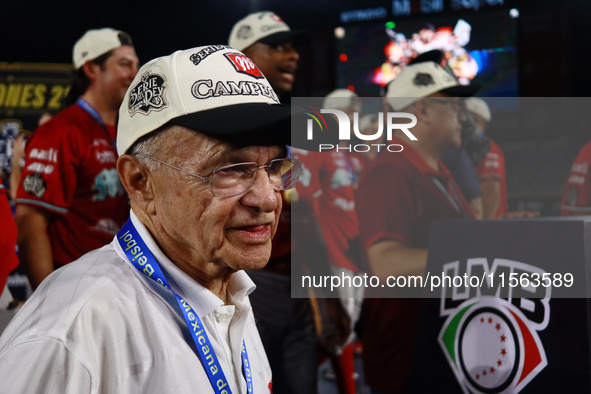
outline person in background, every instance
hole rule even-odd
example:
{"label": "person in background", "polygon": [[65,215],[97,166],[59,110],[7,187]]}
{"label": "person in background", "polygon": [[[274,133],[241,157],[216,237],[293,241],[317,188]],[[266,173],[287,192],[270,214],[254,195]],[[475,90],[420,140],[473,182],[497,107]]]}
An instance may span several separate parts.
{"label": "person in background", "polygon": [[491,113],[487,103],[483,99],[471,97],[465,100],[466,107],[471,113],[475,120],[476,126],[476,132],[482,135],[490,144],[490,149],[483,160],[477,164],[476,168],[482,192],[482,210],[484,219],[490,219],[502,217],[508,213],[507,190],[506,184],[505,159],[502,151],[496,142],[492,140],[489,136],[485,136],[487,126],[491,120]]}
{"label": "person in background", "polygon": [[[356,184],[357,174],[349,158],[359,155],[354,152],[332,150],[328,152],[310,152],[293,148],[292,155],[302,161],[306,175],[296,189],[301,200],[308,200],[316,220],[327,252],[312,259],[313,265],[318,266],[325,260],[329,263],[330,274],[339,277],[345,276],[352,279],[361,273],[359,267],[360,253],[358,245],[359,234],[354,192]],[[353,342],[355,338],[353,328],[359,317],[363,293],[363,288],[342,288],[337,289],[339,298],[329,298],[317,293],[313,303],[319,335],[320,355],[329,358],[336,376],[337,386],[341,394],[354,394],[356,390],[355,379]],[[361,102],[356,93],[346,89],[335,89],[323,99],[322,108],[341,110],[352,120],[354,112],[361,112]]]}
{"label": "person in background", "polygon": [[5,119],[0,121],[0,183],[6,187],[10,188],[10,177],[12,169],[12,160],[14,145],[18,136],[23,130],[23,126],[21,121],[16,119]]}
{"label": "person in background", "polygon": [[[480,135],[476,135],[474,120],[467,113],[462,122],[462,144],[458,147],[449,150],[442,154],[440,158],[458,186],[464,197],[468,202],[477,219],[482,219],[482,193],[476,169],[476,164],[480,162],[488,150],[488,142],[484,140]],[[442,50],[433,49],[422,53],[411,61],[410,64],[417,64],[426,61],[434,62],[442,66],[445,71],[459,83],[458,79],[449,65]],[[428,32],[428,29],[423,29],[422,31]]]}
{"label": "person in background", "polygon": [[[0,300],[7,298],[11,300],[10,292],[6,286],[7,279],[10,272],[17,268],[19,261],[15,248],[16,248],[17,230],[16,226],[8,198],[8,190],[2,185],[0,185],[0,224],[0,250]],[[0,308],[6,308],[7,303],[0,301]]]}
{"label": "person in background", "polygon": [[560,210],[561,210],[561,216],[579,216],[591,214],[591,181],[589,178],[589,167],[591,163],[591,142],[587,142],[579,152],[572,166],[563,192]]}
{"label": "person in background", "polygon": [[[25,161],[25,144],[30,132],[26,131],[20,134],[15,141],[13,147],[12,170],[10,177],[10,195],[13,200],[16,199],[18,187],[21,177]],[[53,117],[53,114],[49,111],[45,111],[40,117],[38,121],[38,126],[43,125]]]}
{"label": "person in background", "polygon": [[[388,86],[385,99],[393,111],[412,113],[418,121],[411,131],[417,140],[413,140],[401,130],[396,130],[390,144],[401,144],[403,152],[381,152],[362,173],[356,195],[361,246],[371,273],[384,281],[390,276],[425,275],[431,226],[436,220],[470,218],[476,218],[449,172],[439,158],[445,152],[460,146],[462,123],[466,118],[458,96],[471,96],[476,89],[471,86],[462,86],[436,62],[428,61],[407,66]],[[365,380],[375,393],[402,393],[406,390],[421,300],[414,298],[365,298],[361,319],[363,328],[362,339]]]}
{"label": "person in background", "polygon": [[25,166],[17,195],[16,221],[18,228],[18,242],[20,257],[32,287],[36,288],[53,270],[78,258],[88,251],[109,243],[128,217],[127,198],[116,171],[117,152],[115,146],[117,113],[126,91],[137,72],[139,61],[130,37],[127,33],[109,28],[88,30],[73,46],[74,81],[68,98],[70,105],[36,130],[27,141],[26,148]]}
{"label": "person in background", "polygon": [[275,13],[268,11],[262,11],[250,14],[235,23],[232,28],[228,41],[229,46],[241,51],[253,61],[267,79],[283,102],[291,92],[295,81],[295,77],[300,57],[296,45],[307,38],[307,33],[297,30],[293,30]]}
{"label": "person in background", "polygon": [[[353,175],[353,185],[356,187],[358,177],[361,173],[364,167],[370,159],[367,152],[358,152],[348,146],[366,142],[357,138],[353,131],[353,122],[355,112],[359,118],[362,112],[362,102],[358,95],[353,91],[348,89],[335,89],[328,94],[323,100],[322,108],[335,109],[342,111],[347,115],[351,122],[351,131],[352,141],[341,141],[341,152],[346,156],[348,164],[349,170]],[[367,125],[362,124],[362,118],[359,122],[359,129],[363,130],[363,126]]]}

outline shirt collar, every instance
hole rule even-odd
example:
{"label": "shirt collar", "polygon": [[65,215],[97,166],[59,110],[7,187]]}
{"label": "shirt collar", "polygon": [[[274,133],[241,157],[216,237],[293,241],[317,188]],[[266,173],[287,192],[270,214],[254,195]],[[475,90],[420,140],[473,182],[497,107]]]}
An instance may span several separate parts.
{"label": "shirt collar", "polygon": [[[173,289],[178,295],[187,300],[190,305],[194,308],[200,318],[211,313],[217,308],[224,305],[223,301],[213,293],[192,278],[183,271],[164,254],[154,240],[150,233],[137,217],[132,210],[130,214],[130,218],[136,229],[164,272],[169,283]],[[228,284],[228,299],[235,305],[238,310],[250,307],[247,297],[256,287],[248,275],[243,271],[237,271],[231,277]]]}
{"label": "shirt collar", "polygon": [[395,137],[393,137],[391,141],[396,144],[402,145],[403,149],[402,154],[423,174],[430,175],[446,179],[447,180],[451,179],[451,175],[441,160],[437,158],[438,169],[435,169],[428,165],[424,158],[413,148],[412,144],[404,141]]}

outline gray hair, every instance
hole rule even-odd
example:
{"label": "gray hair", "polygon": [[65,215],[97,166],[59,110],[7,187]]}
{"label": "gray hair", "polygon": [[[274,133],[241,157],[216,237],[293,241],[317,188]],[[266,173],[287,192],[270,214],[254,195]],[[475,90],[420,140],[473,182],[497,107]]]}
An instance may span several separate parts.
{"label": "gray hair", "polygon": [[172,149],[170,149],[171,145],[176,143],[172,141],[180,141],[182,136],[188,131],[183,127],[170,124],[165,124],[151,133],[135,142],[129,150],[129,154],[133,156],[149,170],[154,171],[158,170],[163,165],[142,155],[155,157],[171,164],[178,164],[176,158],[171,153]]}

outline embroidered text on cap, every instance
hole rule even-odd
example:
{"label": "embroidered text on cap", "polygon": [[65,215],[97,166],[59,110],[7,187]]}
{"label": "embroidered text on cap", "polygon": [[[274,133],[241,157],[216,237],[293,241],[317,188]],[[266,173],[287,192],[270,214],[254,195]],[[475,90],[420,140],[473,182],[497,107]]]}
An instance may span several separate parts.
{"label": "embroidered text on cap", "polygon": [[208,46],[196,53],[191,55],[190,58],[194,65],[197,65],[203,60],[210,55],[220,50],[229,48],[228,46],[224,45],[210,45],[212,46]]}
{"label": "embroidered text on cap", "polygon": [[130,116],[134,116],[137,112],[147,115],[152,111],[159,111],[167,107],[168,103],[165,98],[164,94],[167,88],[166,79],[163,75],[157,73],[153,73],[149,70],[141,76],[139,83],[130,88],[128,106]]}

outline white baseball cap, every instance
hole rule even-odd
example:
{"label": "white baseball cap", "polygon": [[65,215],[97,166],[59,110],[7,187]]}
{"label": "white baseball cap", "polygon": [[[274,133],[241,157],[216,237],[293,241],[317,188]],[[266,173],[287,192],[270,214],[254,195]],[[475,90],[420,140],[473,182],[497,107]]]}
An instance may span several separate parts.
{"label": "white baseball cap", "polygon": [[359,111],[361,110],[361,102],[358,95],[354,92],[350,90],[346,89],[336,89],[329,93],[325,98],[322,105],[323,108],[338,109],[347,109],[352,107]]}
{"label": "white baseball cap", "polygon": [[467,99],[466,98],[465,102],[467,109],[471,112],[480,115],[486,122],[490,122],[491,118],[491,113],[488,104],[484,100],[475,97],[471,97]]}
{"label": "white baseball cap", "polygon": [[154,59],[142,66],[130,86],[120,107],[117,140],[118,154],[124,154],[137,140],[169,122],[233,143],[251,145],[290,145],[290,106],[279,104],[278,97],[265,77],[251,60],[240,52],[225,45],[209,45],[175,52],[171,55]]}
{"label": "white baseball cap", "polygon": [[437,63],[432,61],[426,61],[406,66],[396,78],[387,86],[386,99],[392,108],[396,110],[401,110],[422,98],[438,92],[442,92],[461,97],[467,97],[471,96],[478,90],[478,86],[470,85],[460,85],[452,75]]}
{"label": "white baseball cap", "polygon": [[305,32],[298,30],[292,30],[279,16],[272,12],[268,11],[263,11],[252,13],[235,23],[231,31],[228,41],[229,46],[238,50],[243,51],[254,43],[259,42],[273,45],[290,40],[298,39],[306,36]]}
{"label": "white baseball cap", "polygon": [[102,55],[123,45],[129,45],[133,46],[131,38],[127,33],[110,28],[103,28],[99,29],[94,29],[86,31],[82,37],[76,42],[73,48],[73,62],[75,69],[79,69],[87,60],[93,60]]}

